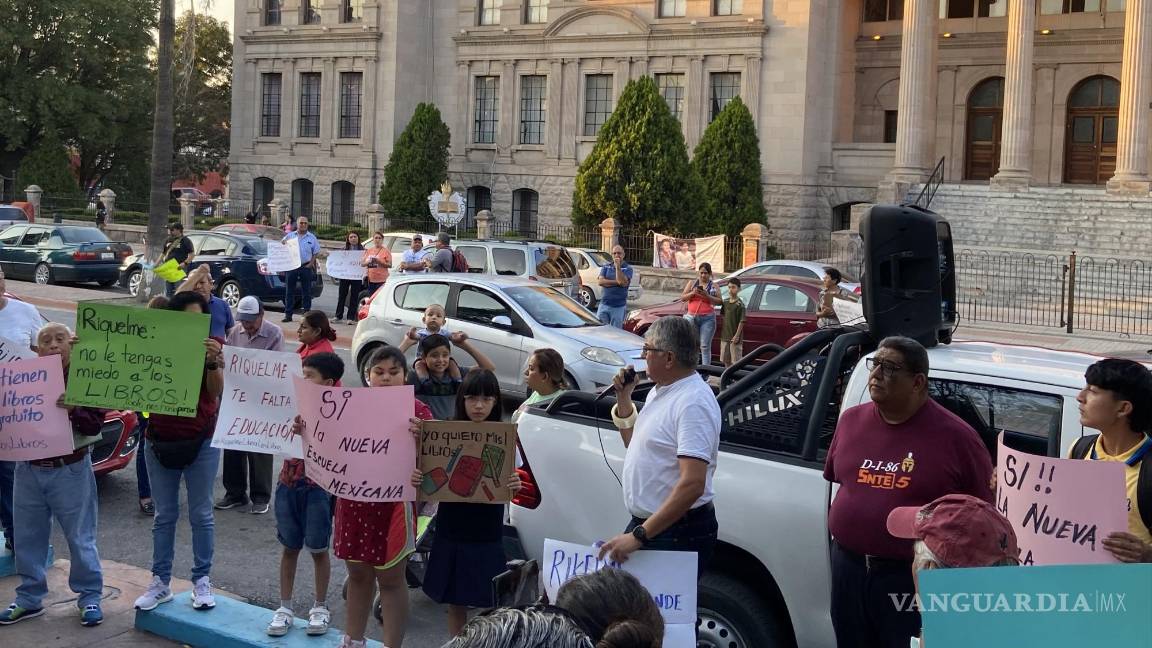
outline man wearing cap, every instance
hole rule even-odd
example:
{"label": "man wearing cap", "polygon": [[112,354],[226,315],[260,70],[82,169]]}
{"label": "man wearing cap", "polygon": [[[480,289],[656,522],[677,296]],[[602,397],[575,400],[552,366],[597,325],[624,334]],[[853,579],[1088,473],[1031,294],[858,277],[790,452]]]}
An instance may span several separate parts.
{"label": "man wearing cap", "polygon": [[[178,221],[169,225],[169,236],[166,242],[162,263],[171,260],[175,260],[180,268],[186,270],[188,263],[194,252],[194,247],[190,239],[184,235],[183,225]],[[171,297],[180,283],[181,282],[167,282],[165,290],[167,296]]]}
{"label": "man wearing cap", "polygon": [[[251,513],[263,514],[269,511],[272,489],[273,455],[269,454],[225,449],[223,453],[222,479],[227,494],[215,504],[215,508],[223,510],[244,506],[249,503],[249,491],[251,498]],[[246,296],[239,301],[236,310],[237,323],[228,334],[225,344],[242,348],[283,352],[283,330],[278,326],[265,320],[263,306],[256,297]]]}
{"label": "man wearing cap", "polygon": [[[892,604],[907,607],[914,604],[919,608],[918,572],[925,569],[970,568],[1019,565],[1020,551],[1016,536],[1009,521],[988,502],[968,495],[954,494],[941,497],[922,507],[912,506],[893,509],[889,514],[886,525],[889,533],[895,537],[914,541],[913,579],[916,589],[916,597],[892,599]],[[911,639],[910,648],[919,648],[922,638],[919,633]]]}
{"label": "man wearing cap", "polygon": [[450,247],[451,237],[447,232],[439,232],[436,238],[436,249],[431,253],[424,257],[425,264],[431,272],[452,272],[453,253]]}
{"label": "man wearing cap", "polygon": [[423,248],[423,241],[420,235],[415,235],[412,240],[411,246],[409,250],[404,251],[400,268],[400,273],[412,273],[427,272],[427,265],[423,262],[429,251]]}
{"label": "man wearing cap", "polygon": [[945,495],[964,494],[992,503],[992,459],[974,429],[928,396],[928,353],[918,342],[902,336],[882,339],[874,356],[867,360],[870,402],[843,411],[826,459],[824,478],[841,485],[829,510],[828,527],[831,535],[832,621],[840,648],[904,648],[921,627],[918,610],[894,607],[892,597],[910,597],[915,589],[912,576],[913,542],[891,536],[886,525],[891,510],[902,507],[921,507]]}
{"label": "man wearing cap", "polygon": [[290,232],[282,239],[281,243],[298,243],[299,247],[301,264],[299,268],[285,273],[285,292],[284,301],[285,307],[284,322],[291,322],[295,303],[295,294],[298,285],[301,293],[301,309],[306,312],[311,310],[312,298],[312,285],[315,275],[317,257],[321,252],[321,247],[317,238],[309,229],[309,219],[302,216],[297,219],[295,231]]}

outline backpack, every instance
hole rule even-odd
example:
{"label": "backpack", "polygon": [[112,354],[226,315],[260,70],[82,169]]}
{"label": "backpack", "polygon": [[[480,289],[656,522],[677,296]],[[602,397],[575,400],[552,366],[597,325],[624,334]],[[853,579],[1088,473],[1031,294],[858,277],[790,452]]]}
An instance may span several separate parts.
{"label": "backpack", "polygon": [[[1140,464],[1136,492],[1137,503],[1142,521],[1146,528],[1152,531],[1152,457],[1152,453],[1146,452],[1138,459]],[[1082,436],[1074,445],[1070,454],[1073,458],[1088,459],[1094,444],[1099,435]]]}
{"label": "backpack", "polygon": [[451,272],[460,273],[465,273],[469,272],[469,266],[467,261],[463,254],[457,249],[452,249],[452,257]]}

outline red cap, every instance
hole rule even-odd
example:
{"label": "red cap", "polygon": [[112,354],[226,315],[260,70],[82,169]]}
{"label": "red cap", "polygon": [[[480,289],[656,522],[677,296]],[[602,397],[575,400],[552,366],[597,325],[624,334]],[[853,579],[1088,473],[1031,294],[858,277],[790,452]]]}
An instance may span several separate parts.
{"label": "red cap", "polygon": [[899,538],[923,540],[930,550],[948,567],[954,568],[991,566],[1008,559],[1018,560],[1020,553],[1016,536],[1008,520],[989,503],[976,497],[960,494],[953,494],[941,497],[922,507],[900,507],[891,511],[887,519],[887,528],[890,534]]}

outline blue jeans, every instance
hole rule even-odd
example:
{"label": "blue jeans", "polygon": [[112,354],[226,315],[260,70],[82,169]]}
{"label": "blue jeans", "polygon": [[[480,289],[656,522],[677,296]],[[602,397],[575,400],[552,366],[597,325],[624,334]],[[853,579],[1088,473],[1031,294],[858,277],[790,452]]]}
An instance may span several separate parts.
{"label": "blue jeans", "polygon": [[143,417],[142,413],[137,412],[138,422],[138,444],[136,452],[135,466],[137,475],[138,497],[142,500],[151,498],[151,489],[145,457],[145,445],[146,441],[145,436],[147,429],[147,419]]}
{"label": "blue jeans", "polygon": [[152,572],[165,583],[170,583],[175,546],[175,526],[180,516],[180,482],[183,477],[187,492],[188,516],[191,529],[194,564],[190,574],[193,581],[210,573],[214,551],[213,488],[221,457],[221,449],[210,447],[210,440],[205,440],[195,460],[185,468],[177,470],[165,468],[156,456],[150,444],[145,454],[155,508],[153,532],[153,561]]}
{"label": "blue jeans", "polygon": [[17,462],[5,461],[0,461],[0,527],[6,538],[12,539],[13,527],[13,490],[14,474]]}
{"label": "blue jeans", "polygon": [[71,563],[69,578],[70,589],[78,595],[78,607],[100,604],[103,585],[101,566],[96,544],[98,515],[97,491],[90,454],[80,461],[69,465],[52,468],[34,466],[22,461],[16,466],[15,481],[16,565],[21,581],[16,590],[16,604],[27,609],[39,609],[47,592],[46,565],[54,516],[61,528],[69,546]]}
{"label": "blue jeans", "polygon": [[618,328],[623,328],[623,325],[626,313],[627,305],[615,306],[609,306],[601,302],[598,307],[597,316],[601,323]]}
{"label": "blue jeans", "polygon": [[699,334],[700,352],[699,365],[707,365],[711,364],[711,352],[712,342],[716,329],[716,315],[695,315],[685,314],[684,317],[695,325]]}
{"label": "blue jeans", "polygon": [[311,292],[315,271],[309,266],[305,265],[296,270],[287,272],[285,276],[285,295],[284,299],[285,309],[285,318],[291,318],[295,307],[295,294],[298,284],[301,292],[301,309],[306,312],[311,310],[312,297]]}

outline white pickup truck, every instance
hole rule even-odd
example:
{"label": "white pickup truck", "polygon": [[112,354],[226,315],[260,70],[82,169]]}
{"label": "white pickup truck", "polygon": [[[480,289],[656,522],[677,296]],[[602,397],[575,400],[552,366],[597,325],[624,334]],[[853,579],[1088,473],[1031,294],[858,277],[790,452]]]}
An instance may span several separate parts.
{"label": "white pickup truck", "polygon": [[[834,648],[835,642],[829,614],[830,591],[829,538],[825,519],[833,491],[822,476],[823,463],[840,411],[869,399],[863,359],[876,348],[868,332],[823,329],[764,363],[730,368],[722,378],[718,397],[722,412],[721,452],[714,481],[719,529],[717,553],[699,586],[699,634],[702,645],[729,648]],[[629,519],[619,487],[625,449],[608,413],[615,398],[569,392],[543,409],[530,407],[518,422],[525,463],[522,473],[526,486],[512,506],[511,519],[528,556],[540,558],[545,537],[589,544],[620,532]],[[931,396],[974,426],[994,454],[996,433],[1004,429],[1008,446],[1039,455],[1064,456],[1082,433],[1076,399],[1087,366],[1099,358],[1089,355],[977,342],[961,342],[929,349]],[[633,400],[642,401],[647,390],[641,385]]]}

